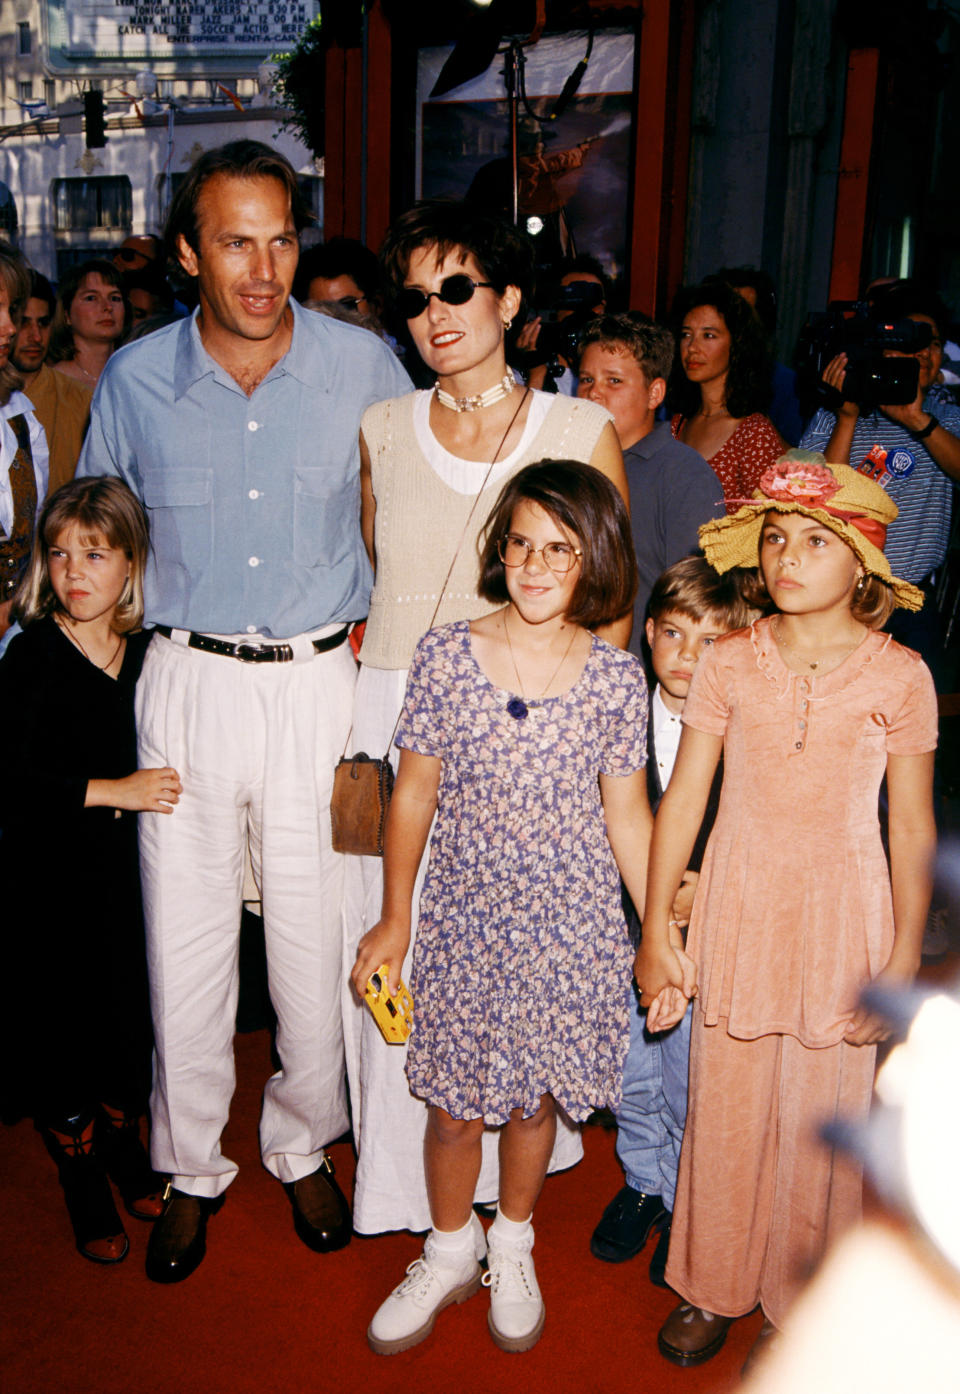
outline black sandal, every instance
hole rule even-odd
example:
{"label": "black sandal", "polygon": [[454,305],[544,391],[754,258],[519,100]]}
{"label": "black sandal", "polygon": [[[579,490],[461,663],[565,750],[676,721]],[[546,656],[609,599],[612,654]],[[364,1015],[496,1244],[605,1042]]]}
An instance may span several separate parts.
{"label": "black sandal", "polygon": [[59,1178],[79,1253],[90,1261],[102,1264],[120,1263],[127,1255],[129,1243],[115,1205],[107,1176],[94,1150],[94,1117],[90,1115],[58,1128],[43,1126],[40,1130],[47,1148],[58,1167]]}

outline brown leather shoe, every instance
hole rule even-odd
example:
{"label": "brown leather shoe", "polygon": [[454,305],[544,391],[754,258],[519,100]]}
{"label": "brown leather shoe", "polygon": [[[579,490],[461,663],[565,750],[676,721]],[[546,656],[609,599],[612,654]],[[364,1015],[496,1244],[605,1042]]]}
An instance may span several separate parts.
{"label": "brown leather shoe", "polygon": [[145,1270],[148,1278],[154,1282],[170,1284],[184,1280],[196,1270],[205,1255],[205,1236],[208,1217],[220,1209],[224,1201],[223,1194],[215,1198],[198,1197],[168,1186],[165,1196],[166,1208],[152,1229],[147,1250]]}
{"label": "brown leather shoe", "polygon": [[329,1252],[347,1246],[352,1234],[352,1223],[349,1205],[334,1178],[334,1167],[326,1155],[315,1171],[293,1183],[287,1183],[285,1187],[292,1204],[295,1230],[298,1236],[308,1247],[317,1252]]}
{"label": "brown leather shoe", "polygon": [[709,1361],[721,1348],[734,1318],[717,1315],[683,1302],[668,1318],[658,1334],[658,1348],[666,1359],[679,1366],[693,1366]]}

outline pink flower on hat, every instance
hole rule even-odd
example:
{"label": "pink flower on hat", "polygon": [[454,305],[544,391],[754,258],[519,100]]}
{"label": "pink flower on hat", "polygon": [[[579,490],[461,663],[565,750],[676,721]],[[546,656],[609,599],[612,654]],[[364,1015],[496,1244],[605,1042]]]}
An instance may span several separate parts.
{"label": "pink flower on hat", "polygon": [[765,471],[759,481],[759,489],[769,498],[776,501],[812,506],[823,505],[840,490],[841,485],[829,469],[812,462],[781,460]]}

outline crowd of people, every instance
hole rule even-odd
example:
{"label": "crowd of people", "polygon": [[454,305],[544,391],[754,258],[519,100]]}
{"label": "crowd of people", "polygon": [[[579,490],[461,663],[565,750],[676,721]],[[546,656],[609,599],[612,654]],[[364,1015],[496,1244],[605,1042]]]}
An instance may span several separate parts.
{"label": "crowd of people", "polygon": [[[238,1170],[220,1145],[231,1102],[244,863],[259,892],[279,1066],[263,1090],[262,1163],[288,1192],[297,1236],[319,1254],[384,1230],[428,1231],[422,1252],[370,1320],[369,1347],[387,1355],[424,1341],[443,1308],[490,1287],[489,1333],[503,1351],[528,1351],[545,1329],[531,1218],[547,1173],[580,1159],[580,1123],[596,1108],[614,1109],[625,1183],[582,1242],[614,1264],[653,1244],[650,1277],[682,1299],[658,1337],[667,1360],[695,1366],[719,1351],[732,1320],[762,1306],[761,1350],[782,1327],[810,1267],[861,1211],[858,1166],[820,1139],[823,1123],[866,1114],[884,1022],[860,1001],[867,983],[908,984],[918,969],[931,887],[936,694],[920,650],[936,645],[933,580],[947,553],[952,481],[960,477],[960,410],[940,379],[944,311],[912,285],[899,288],[898,314],[929,323],[915,403],[865,415],[843,398],[844,360],[825,370],[838,407],[803,423],[788,371],[772,363],[772,287],[762,273],[730,268],[679,294],[671,327],[613,307],[603,268],[581,256],[551,268],[556,324],[533,312],[534,256],[526,236],[474,202],[423,201],[394,221],[378,257],[343,238],[299,254],[307,214],[290,164],[269,148],[244,140],[202,154],[175,194],[165,230],[65,271],[57,292],[11,248],[0,249],[0,629],[0,710],[9,752],[0,801],[0,858],[12,935],[3,1034],[4,1096],[33,1117],[56,1164],[79,1253],[107,1265],[129,1250],[113,1189],[129,1214],[152,1223],[146,1274],[160,1284],[187,1280],[205,1257],[208,1228]],[[329,814],[336,763],[356,750],[389,757],[396,770],[382,857],[335,852]],[[363,1002],[373,974],[415,1001],[409,1044],[388,1043]],[[324,1149],[350,1127],[358,1156],[351,1207]],[[886,780],[885,851],[877,811]]]}

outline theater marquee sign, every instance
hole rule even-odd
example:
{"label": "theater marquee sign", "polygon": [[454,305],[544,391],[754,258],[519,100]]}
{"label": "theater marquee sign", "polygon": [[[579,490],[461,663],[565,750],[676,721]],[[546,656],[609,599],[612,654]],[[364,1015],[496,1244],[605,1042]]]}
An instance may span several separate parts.
{"label": "theater marquee sign", "polygon": [[163,72],[165,60],[175,62],[181,71],[184,61],[227,68],[235,64],[249,68],[250,62],[292,47],[319,9],[319,0],[134,0],[47,0],[46,12],[49,60],[53,68],[81,73],[145,63]]}

